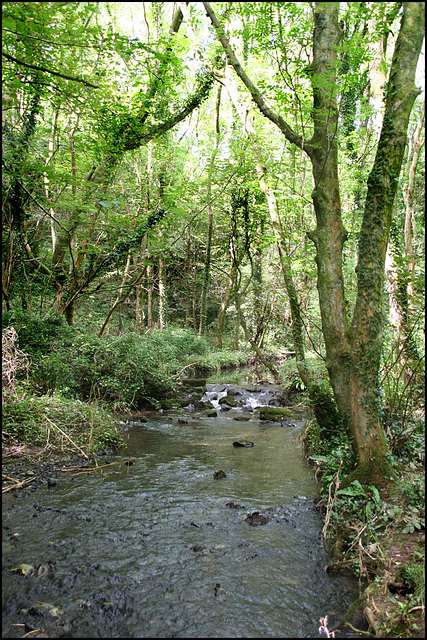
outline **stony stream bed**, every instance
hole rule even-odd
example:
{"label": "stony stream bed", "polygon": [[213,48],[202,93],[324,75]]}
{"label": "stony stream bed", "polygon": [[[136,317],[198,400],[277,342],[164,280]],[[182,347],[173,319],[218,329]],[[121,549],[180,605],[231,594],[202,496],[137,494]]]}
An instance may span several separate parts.
{"label": "stony stream bed", "polygon": [[[3,637],[90,637],[110,638],[115,637],[318,637],[319,618],[328,614],[331,629],[358,595],[357,580],[324,572],[330,558],[322,544],[322,521],[315,507],[317,492],[312,470],[302,460],[299,437],[307,416],[297,411],[284,422],[260,421],[257,403],[250,401],[244,412],[240,406],[221,411],[218,396],[213,403],[218,408],[216,417],[201,411],[167,412],[150,415],[146,422],[135,420],[126,430],[127,446],[120,454],[107,456],[102,463],[111,465],[96,473],[70,472],[55,475],[55,483],[45,484],[30,493],[3,501]],[[233,446],[233,442],[251,442],[254,446]],[[130,459],[133,464],[118,464]]]}

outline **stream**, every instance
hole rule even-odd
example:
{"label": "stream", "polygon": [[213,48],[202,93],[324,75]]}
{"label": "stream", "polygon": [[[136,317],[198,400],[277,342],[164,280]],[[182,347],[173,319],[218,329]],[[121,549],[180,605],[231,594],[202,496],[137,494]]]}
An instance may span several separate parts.
{"label": "stream", "polygon": [[[216,418],[191,410],[150,414],[147,423],[135,420],[126,431],[127,447],[99,464],[133,460],[133,465],[115,464],[95,474],[60,473],[55,487],[42,486],[34,492],[3,503],[2,637],[22,637],[32,629],[43,628],[43,637],[137,638],[141,637],[194,638],[204,637],[291,638],[318,637],[319,618],[328,614],[330,630],[359,594],[357,579],[327,574],[324,569],[331,560],[322,543],[322,519],[314,507],[317,491],[312,469],[303,462],[299,437],[308,417],[299,411],[287,423],[259,421],[258,406],[272,399],[246,390],[246,409],[221,410],[217,402],[226,392],[226,385],[208,385],[207,397],[218,409]],[[27,575],[10,570],[24,563],[32,566]],[[254,446],[233,447],[233,442],[250,441]],[[226,477],[213,477],[221,469]]]}

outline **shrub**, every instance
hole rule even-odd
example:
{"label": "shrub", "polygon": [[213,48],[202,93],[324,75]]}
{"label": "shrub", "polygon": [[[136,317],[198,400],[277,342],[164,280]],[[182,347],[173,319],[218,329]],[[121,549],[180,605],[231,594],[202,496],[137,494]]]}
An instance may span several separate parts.
{"label": "shrub", "polygon": [[147,335],[128,333],[119,337],[105,336],[101,338],[90,334],[75,334],[72,338],[68,335],[56,341],[50,354],[41,360],[36,375],[39,384],[44,385],[45,392],[60,389],[66,394],[86,400],[94,396],[118,408],[133,406],[139,409],[148,402],[157,406],[159,400],[171,395],[174,390],[174,374],[185,365],[188,359],[205,352],[207,345],[192,332],[181,329],[167,329]]}
{"label": "shrub", "polygon": [[54,313],[50,315],[43,317],[23,311],[3,313],[2,321],[3,327],[12,325],[15,329],[18,335],[20,348],[34,358],[38,357],[49,352],[53,341],[62,333],[67,333],[74,330],[66,326],[62,316]]}
{"label": "shrub", "polygon": [[79,401],[63,397],[59,392],[49,396],[30,396],[27,389],[21,389],[22,393],[16,397],[6,393],[3,399],[3,431],[4,441],[24,442],[33,445],[48,445],[76,453],[70,442],[60,433],[59,428],[70,437],[75,444],[88,452],[107,447],[117,447],[121,445],[122,440],[115,426],[113,417],[100,407],[95,404],[86,404]]}

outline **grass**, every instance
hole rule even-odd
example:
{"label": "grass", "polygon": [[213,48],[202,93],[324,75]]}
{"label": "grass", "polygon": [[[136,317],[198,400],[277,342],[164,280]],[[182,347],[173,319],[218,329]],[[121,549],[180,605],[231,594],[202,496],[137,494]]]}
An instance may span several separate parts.
{"label": "grass", "polygon": [[3,452],[12,451],[14,447],[24,444],[30,447],[35,447],[46,454],[59,453],[65,454],[83,452],[85,457],[101,449],[120,447],[121,438],[111,414],[95,402],[87,403],[65,397],[59,391],[49,395],[35,395],[29,384],[19,383],[12,389],[3,391]]}

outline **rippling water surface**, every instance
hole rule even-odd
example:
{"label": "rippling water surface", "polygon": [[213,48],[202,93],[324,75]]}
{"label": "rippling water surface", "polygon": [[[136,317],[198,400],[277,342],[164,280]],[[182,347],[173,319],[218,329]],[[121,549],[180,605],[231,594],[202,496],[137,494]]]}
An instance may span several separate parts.
{"label": "rippling water surface", "polygon": [[[20,637],[32,627],[41,627],[49,637],[318,637],[318,618],[328,613],[332,626],[358,594],[356,581],[330,576],[323,570],[330,559],[322,547],[320,515],[312,508],[316,490],[312,470],[302,462],[299,438],[304,421],[299,414],[292,421],[296,426],[283,428],[279,423],[261,423],[256,411],[247,422],[236,421],[237,411],[231,410],[211,419],[197,413],[157,415],[143,425],[129,428],[127,449],[108,462],[137,457],[133,466],[117,465],[106,469],[103,476],[62,474],[55,489],[41,488],[34,493],[3,504],[3,524],[7,527],[3,555],[3,637]],[[251,527],[245,516],[256,510],[268,517],[267,525]],[[9,569],[20,562],[35,566],[35,574],[25,577]],[[256,443],[252,448],[235,448],[232,441],[245,439]],[[222,468],[227,477],[214,480],[213,473]]]}

